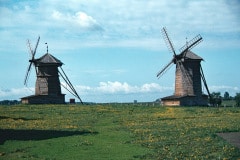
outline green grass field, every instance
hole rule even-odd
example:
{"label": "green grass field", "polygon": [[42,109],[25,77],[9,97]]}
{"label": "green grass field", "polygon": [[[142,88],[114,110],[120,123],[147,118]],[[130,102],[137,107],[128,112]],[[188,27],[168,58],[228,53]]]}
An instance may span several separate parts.
{"label": "green grass field", "polygon": [[112,104],[108,105],[30,105],[0,106],[0,159],[65,159],[113,159],[132,160],[139,159],[236,159],[240,158],[240,150],[216,135],[219,132],[227,132],[240,131],[240,108],[234,108],[230,107],[222,108],[194,107],[169,107],[119,104]]}

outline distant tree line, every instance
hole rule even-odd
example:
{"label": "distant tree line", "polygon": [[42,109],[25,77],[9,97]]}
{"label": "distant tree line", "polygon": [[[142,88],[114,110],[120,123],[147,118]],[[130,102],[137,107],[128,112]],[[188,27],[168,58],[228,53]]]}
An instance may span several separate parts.
{"label": "distant tree line", "polygon": [[225,92],[223,96],[222,97],[220,92],[212,92],[211,97],[209,100],[210,105],[213,106],[221,106],[222,102],[222,101],[235,100],[237,108],[238,107],[240,107],[240,93],[236,93],[235,97],[230,96],[228,92]]}
{"label": "distant tree line", "polygon": [[[211,94],[211,98],[209,99],[209,103],[211,106],[215,106],[216,107],[221,106],[222,102],[223,101],[227,101],[231,100],[235,101],[237,107],[240,107],[240,93],[236,93],[236,95],[234,97],[230,96],[228,92],[225,92],[223,96],[221,96],[221,92],[212,92]],[[11,105],[20,104],[21,102],[17,100],[2,100],[1,102],[0,100],[0,105]]]}
{"label": "distant tree line", "polygon": [[17,100],[2,100],[1,102],[0,100],[0,105],[13,105],[18,104],[21,102]]}

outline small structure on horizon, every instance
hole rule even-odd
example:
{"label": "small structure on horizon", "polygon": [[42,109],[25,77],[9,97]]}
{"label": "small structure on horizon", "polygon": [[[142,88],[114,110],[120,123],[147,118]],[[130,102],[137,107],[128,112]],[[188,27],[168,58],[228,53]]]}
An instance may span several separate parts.
{"label": "small structure on horizon", "polygon": [[70,104],[75,104],[75,99],[74,98],[70,98],[69,101]]}
{"label": "small structure on horizon", "polygon": [[[173,54],[173,58],[161,71],[157,73],[157,77],[160,78],[172,64],[176,64],[175,81],[175,91],[174,95],[169,96],[161,98],[162,105],[169,106],[204,106],[208,105],[208,96],[211,97],[206,81],[201,65],[202,58],[190,50],[202,41],[202,36],[198,35],[190,41],[185,44],[180,50],[180,54],[176,54],[175,50],[165,28],[163,28],[162,31],[165,41],[169,49]],[[202,80],[207,91],[208,95],[204,95],[202,91],[202,85],[201,80]]]}
{"label": "small structure on horizon", "polygon": [[[48,53],[48,45],[47,48],[47,53],[45,54],[41,57],[35,60],[35,56],[36,52],[40,39],[40,37],[39,36],[34,50],[32,50],[29,40],[28,41],[28,46],[31,54],[31,58],[29,61],[30,63],[27,70],[24,82],[24,85],[27,85],[27,82],[29,77],[30,71],[32,66],[34,66],[36,74],[37,80],[36,78],[35,89],[35,95],[24,97],[21,98],[21,102],[25,104],[64,104],[65,102],[65,94],[62,94],[61,89],[61,84],[59,79],[59,75],[65,81],[66,85],[62,85],[63,87],[80,100],[81,104],[83,102],[82,101],[78,94],[71,83],[69,79],[61,67],[63,64],[62,62],[52,55]],[[60,68],[61,70],[57,69]]]}

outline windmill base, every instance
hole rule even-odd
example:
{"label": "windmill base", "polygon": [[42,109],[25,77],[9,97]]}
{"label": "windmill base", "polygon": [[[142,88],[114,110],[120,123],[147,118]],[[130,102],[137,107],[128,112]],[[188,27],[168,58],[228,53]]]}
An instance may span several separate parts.
{"label": "windmill base", "polygon": [[207,106],[208,104],[208,97],[207,95],[197,96],[188,96],[190,95],[184,96],[179,96],[171,95],[173,96],[169,96],[167,97],[161,98],[161,102],[163,106]]}
{"label": "windmill base", "polygon": [[21,98],[22,105],[23,104],[64,104],[65,102],[65,94],[62,94],[58,95],[34,95]]}

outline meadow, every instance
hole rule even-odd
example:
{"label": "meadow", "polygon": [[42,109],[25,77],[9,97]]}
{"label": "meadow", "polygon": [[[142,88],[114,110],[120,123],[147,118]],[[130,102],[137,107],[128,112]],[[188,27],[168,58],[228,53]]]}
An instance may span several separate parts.
{"label": "meadow", "polygon": [[164,107],[156,105],[139,104],[96,104],[94,105],[28,105],[0,106],[0,159],[61,159],[112,159],[116,160],[155,159],[240,159],[240,150],[227,142],[216,134],[223,132],[240,132],[240,108],[226,107],[219,108],[201,107]]}

